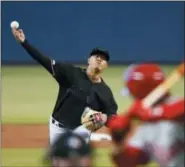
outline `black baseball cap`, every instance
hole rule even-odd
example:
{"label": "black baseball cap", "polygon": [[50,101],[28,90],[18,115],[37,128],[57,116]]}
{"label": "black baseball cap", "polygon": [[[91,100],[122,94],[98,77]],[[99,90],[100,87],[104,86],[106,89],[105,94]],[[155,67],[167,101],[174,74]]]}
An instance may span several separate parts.
{"label": "black baseball cap", "polygon": [[79,157],[84,156],[91,155],[91,147],[89,143],[87,144],[85,140],[79,135],[75,133],[70,131],[67,131],[65,132],[59,136],[59,137],[52,146],[51,148],[49,157],[51,158],[54,157],[66,158]]}
{"label": "black baseball cap", "polygon": [[98,47],[93,49],[92,50],[90,53],[90,57],[94,55],[99,55],[104,56],[107,62],[109,62],[110,58],[110,55],[108,51]]}

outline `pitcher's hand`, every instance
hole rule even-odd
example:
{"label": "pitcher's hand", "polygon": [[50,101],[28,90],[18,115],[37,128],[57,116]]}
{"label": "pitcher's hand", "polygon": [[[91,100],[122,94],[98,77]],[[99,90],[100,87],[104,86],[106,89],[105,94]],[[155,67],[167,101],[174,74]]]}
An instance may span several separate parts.
{"label": "pitcher's hand", "polygon": [[22,29],[17,29],[13,28],[12,31],[13,35],[18,42],[23,43],[25,41],[25,37],[24,33]]}

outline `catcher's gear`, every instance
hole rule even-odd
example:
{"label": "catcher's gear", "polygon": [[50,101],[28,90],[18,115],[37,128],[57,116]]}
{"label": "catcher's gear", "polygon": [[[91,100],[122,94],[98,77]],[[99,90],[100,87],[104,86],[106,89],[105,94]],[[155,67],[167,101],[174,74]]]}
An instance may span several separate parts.
{"label": "catcher's gear", "polygon": [[91,131],[95,131],[102,127],[104,124],[102,117],[102,113],[91,109],[92,108],[86,107],[81,117],[81,121],[82,125],[84,125],[87,129]]}

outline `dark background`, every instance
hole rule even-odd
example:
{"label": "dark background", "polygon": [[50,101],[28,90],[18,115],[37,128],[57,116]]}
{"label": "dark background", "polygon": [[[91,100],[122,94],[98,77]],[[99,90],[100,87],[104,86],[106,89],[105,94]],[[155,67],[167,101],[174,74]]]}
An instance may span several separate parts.
{"label": "dark background", "polygon": [[171,64],[178,63],[183,59],[184,55],[184,2],[61,2],[10,2],[2,2],[2,33],[2,63],[36,63],[27,54],[16,42],[11,34],[10,23],[11,21],[15,20],[19,21],[21,27],[24,31],[28,40],[44,53],[56,59],[77,63],[86,63],[86,58],[93,47],[99,46],[109,50],[111,54],[111,63],[126,63],[142,61],[154,61]]}

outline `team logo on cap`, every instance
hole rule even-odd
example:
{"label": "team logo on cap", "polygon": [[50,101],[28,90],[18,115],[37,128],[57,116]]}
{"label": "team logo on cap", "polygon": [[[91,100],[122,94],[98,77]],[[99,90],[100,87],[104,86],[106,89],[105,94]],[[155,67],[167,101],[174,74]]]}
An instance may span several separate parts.
{"label": "team logo on cap", "polygon": [[123,79],[124,81],[128,81],[130,77],[130,75],[133,71],[135,66],[136,68],[136,65],[134,64],[132,64],[130,65],[129,66],[126,70],[126,71],[123,72]]}
{"label": "team logo on cap", "polygon": [[155,72],[153,76],[153,79],[156,80],[160,80],[164,78],[164,74],[161,72]]}

